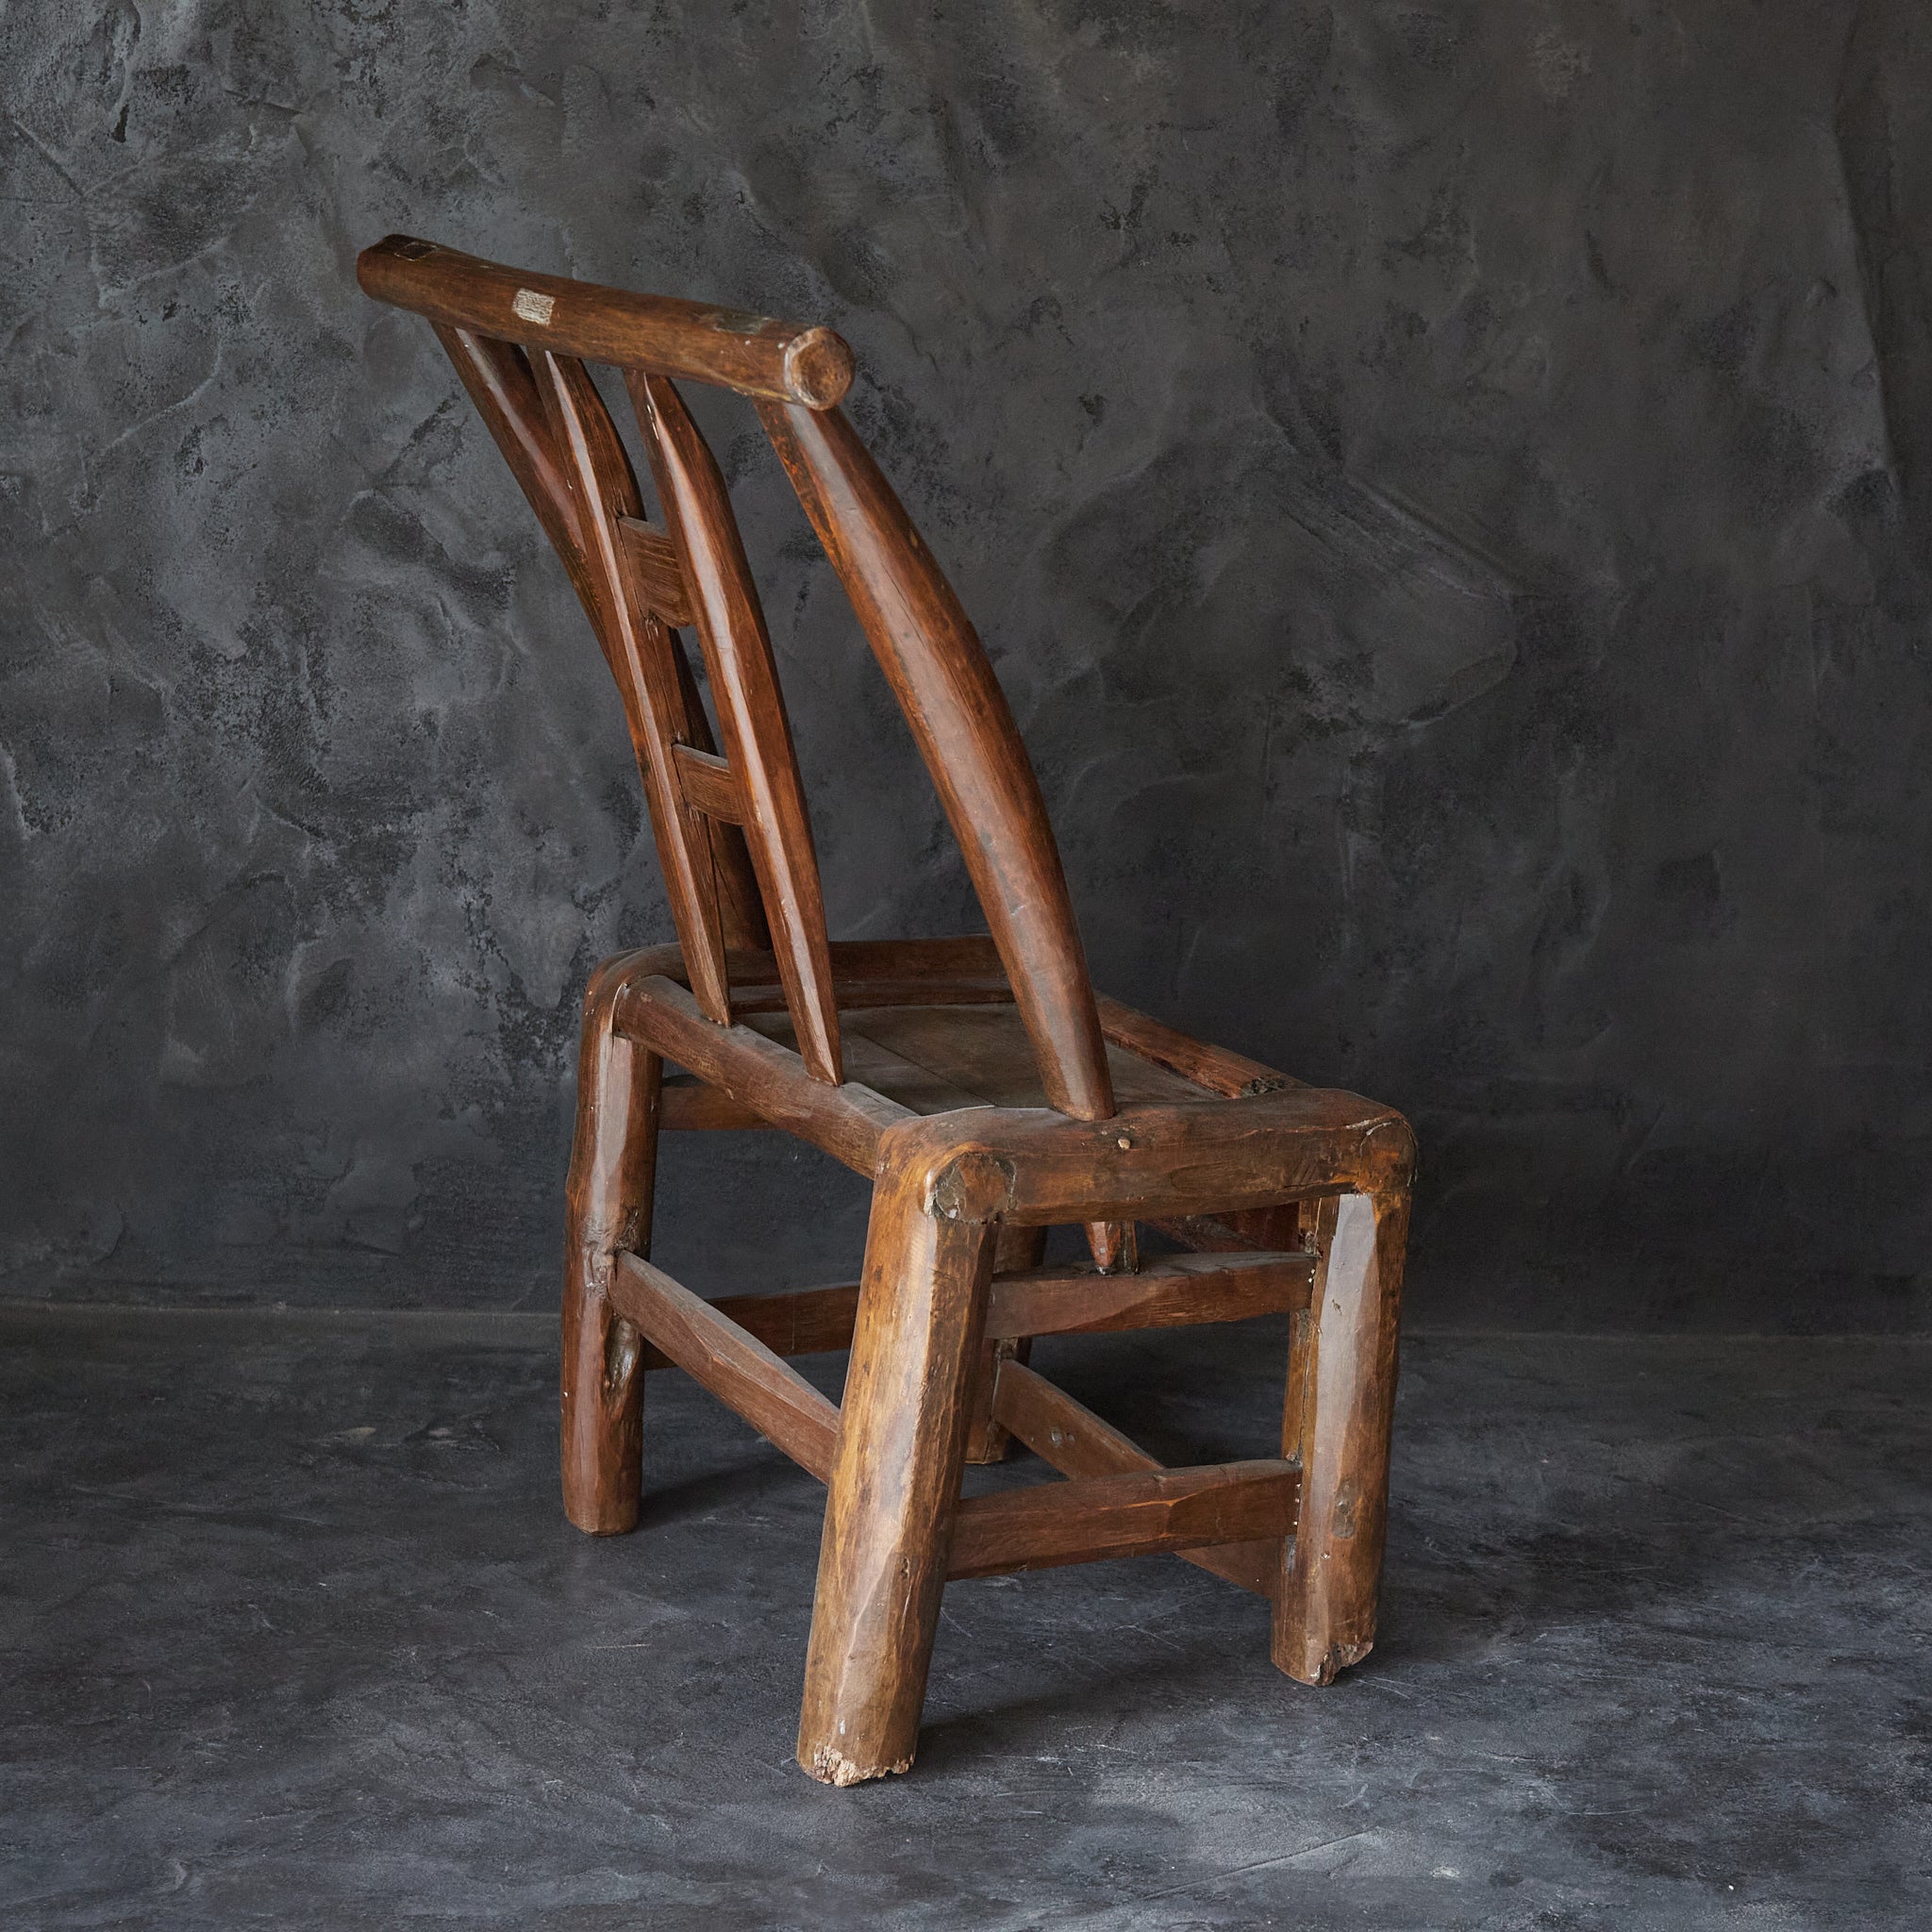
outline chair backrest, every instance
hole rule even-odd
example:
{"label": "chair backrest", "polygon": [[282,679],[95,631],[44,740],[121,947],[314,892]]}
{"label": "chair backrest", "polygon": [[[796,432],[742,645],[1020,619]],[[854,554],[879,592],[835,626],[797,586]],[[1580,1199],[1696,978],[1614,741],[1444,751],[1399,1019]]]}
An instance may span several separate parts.
{"label": "chair backrest", "polygon": [[[730,1023],[732,951],[771,951],[805,1064],[822,1080],[841,1080],[839,1023],[815,847],[769,637],[721,472],[671,381],[675,377],[725,387],[752,399],[908,721],[959,843],[1054,1107],[1078,1119],[1107,1119],[1115,1109],[1095,1002],[1044,802],[1009,708],[966,613],[878,468],[837,407],[854,375],[850,349],[830,330],[513,270],[409,237],[391,236],[359,256],[358,277],[366,293],[428,318],[569,572],[621,691],[692,994],[710,1020]],[[635,409],[666,528],[650,526],[624,445],[585,362],[619,368]],[[715,743],[678,631],[689,627],[698,637],[724,744]]]}

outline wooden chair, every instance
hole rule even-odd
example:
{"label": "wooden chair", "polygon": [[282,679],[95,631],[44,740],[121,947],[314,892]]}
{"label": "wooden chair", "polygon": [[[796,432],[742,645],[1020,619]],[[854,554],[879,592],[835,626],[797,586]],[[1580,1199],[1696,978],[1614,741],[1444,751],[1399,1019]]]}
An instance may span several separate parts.
{"label": "wooden chair", "polygon": [[[1370,1651],[1374,1630],[1412,1137],[1401,1116],[1349,1093],[1310,1088],[1094,994],[1041,797],[1008,708],[963,608],[838,406],[854,371],[848,347],[828,330],[516,271],[402,236],[359,258],[364,291],[428,318],[565,564],[617,681],[645,788],[678,941],[604,960],[585,997],[563,1311],[562,1476],[570,1521],[595,1535],[629,1531],[639,1519],[643,1376],[681,1367],[829,1488],[797,1753],[812,1775],[841,1786],[910,1767],[941,1592],[947,1579],[1171,1551],[1273,1601],[1273,1659],[1293,1679],[1322,1685]],[[767,632],[723,479],[672,378],[719,385],[752,399],[911,728],[964,855],[991,938],[830,943],[807,809]],[[863,1276],[858,1285],[707,1303],[647,1259],[659,1130],[774,1127],[804,1138],[874,1182]],[[1234,1320],[1292,1311],[1281,1455],[1211,1466],[1168,1469],[1024,1365],[1029,1337]],[[636,410],[663,522],[655,527],[586,360],[618,367]],[[1068,1478],[961,1500],[962,1462],[1000,1457],[1009,1433]],[[842,1407],[828,1402],[784,1357],[850,1347]],[[1041,1267],[1046,1226],[1085,1225],[1093,1267]],[[1183,1252],[1141,1262],[1135,1224],[1160,1228]],[[678,632],[695,632],[717,721],[710,723]]]}

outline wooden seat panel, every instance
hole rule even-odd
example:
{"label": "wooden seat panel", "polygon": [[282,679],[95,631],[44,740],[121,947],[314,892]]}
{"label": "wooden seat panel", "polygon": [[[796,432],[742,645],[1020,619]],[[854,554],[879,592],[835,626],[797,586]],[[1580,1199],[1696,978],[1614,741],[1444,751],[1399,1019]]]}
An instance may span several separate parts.
{"label": "wooden seat panel", "polygon": [[[974,1106],[1041,1108],[1050,1105],[1023,1018],[1014,1005],[958,1005],[946,1004],[841,1008],[847,1077],[917,1114],[934,1114]],[[1123,1104],[1195,1101],[1217,1096],[1209,1090],[1111,1044],[1106,1051],[1117,1099]],[[795,1046],[791,1016],[780,1011],[745,1015],[740,1023],[777,1044]]]}

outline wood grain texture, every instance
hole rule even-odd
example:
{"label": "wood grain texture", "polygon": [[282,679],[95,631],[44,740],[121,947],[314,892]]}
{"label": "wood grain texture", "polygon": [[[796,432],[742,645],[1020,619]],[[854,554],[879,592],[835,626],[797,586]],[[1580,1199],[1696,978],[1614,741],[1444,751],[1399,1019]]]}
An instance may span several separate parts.
{"label": "wood grain texture", "polygon": [[1230,1098],[1248,1097],[1301,1084],[1287,1075],[1227,1050],[1205,1043],[1105,995],[1097,995],[1097,1008],[1105,1039],[1151,1063],[1174,1073],[1205,1090]]}
{"label": "wood grain texture", "polygon": [[990,1299],[986,1329],[993,1337],[1100,1332],[1230,1322],[1307,1307],[1315,1265],[1312,1255],[1297,1252],[1224,1257],[1190,1255],[1164,1257],[1143,1264],[1137,1273],[1102,1274],[1086,1271],[1047,1270],[995,1278]]}
{"label": "wood grain texture", "polygon": [[722,1090],[687,1075],[664,1081],[659,1125],[665,1131],[770,1130],[773,1124]]}
{"label": "wood grain texture", "polygon": [[615,524],[641,512],[637,485],[614,425],[584,366],[542,350],[533,358],[533,375],[573,496],[583,542],[589,614],[619,686],[647,797],[658,859],[693,996],[708,1017],[721,1024],[730,1017],[724,939],[708,832],[699,815],[685,801],[673,773],[673,747],[693,737],[669,634],[657,619],[637,609],[630,599]]}
{"label": "wood grain texture", "polygon": [[798,1743],[798,1760],[813,1776],[840,1786],[910,1768],[946,1566],[946,1540],[963,1465],[974,1348],[980,1334],[994,1250],[990,1175],[957,1173],[941,1205],[929,1165],[887,1162],[874,1194],[858,1321],[843,1400],[843,1427],[828,1495]]}
{"label": "wood grain texture", "polygon": [[[736,1010],[735,980],[740,955],[769,956],[770,935],[762,900],[741,824],[708,815],[702,817],[709,848],[720,928],[725,950],[727,981],[733,981],[733,1004]],[[704,703],[680,636],[666,629],[663,634],[672,657],[683,703],[685,734],[679,743],[694,752],[715,756],[717,750]]]}
{"label": "wood grain texture", "polygon": [[[1065,1476],[1081,1477],[1161,1469],[1159,1461],[1059,1388],[1016,1360],[1001,1366],[994,1397],[994,1414],[1015,1438]],[[1283,1557],[1283,1538],[1278,1534],[1267,1539],[1176,1552],[1184,1559],[1257,1595],[1273,1598],[1279,1587]]]}
{"label": "wood grain texture", "polygon": [[1277,1667],[1299,1681],[1321,1686],[1370,1653],[1375,1638],[1377,1595],[1386,1537],[1389,1462],[1397,1368],[1400,1291],[1409,1204],[1405,1173],[1402,1186],[1374,1196],[1354,1192],[1322,1204],[1317,1224],[1318,1266],[1308,1318],[1302,1327],[1284,1423],[1284,1448],[1306,1471],[1301,1523],[1276,1599],[1272,1652]]}
{"label": "wood grain texture", "polygon": [[617,535],[634,602],[673,629],[690,625],[693,621],[693,601],[675,551],[668,538],[637,517],[624,516],[617,520]]}
{"label": "wood grain texture", "polygon": [[[1014,1437],[1064,1476],[1112,1476],[1161,1466],[1161,1462],[1058,1386],[1019,1362],[1009,1362],[999,1373],[999,1386],[993,1394],[993,1410]],[[1281,1535],[1254,1541],[1235,1541],[1208,1549],[1176,1549],[1174,1556],[1257,1596],[1274,1597],[1281,1586]]]}
{"label": "wood grain texture", "polygon": [[439,324],[603,363],[638,366],[816,409],[833,407],[848,390],[855,368],[849,348],[834,332],[706,304],[649,295],[513,268],[407,236],[393,234],[361,252],[357,266],[358,284],[374,298],[417,312]]}
{"label": "wood grain texture", "polygon": [[[906,996],[896,1002],[882,998],[873,987],[853,987],[841,1017],[845,1025],[891,1049],[907,1061],[939,1074],[952,1086],[993,1106],[1038,1108],[1051,1106],[1023,1016],[1014,1002],[950,997],[937,1002],[913,996],[917,982],[905,982]],[[1208,1097],[1204,1090],[1182,1077],[1117,1050],[1108,1049],[1109,1072],[1119,1104],[1199,1101]]]}
{"label": "wood grain texture", "polygon": [[992,1407],[997,1376],[1003,1362],[1026,1359],[1031,1340],[1022,1328],[1000,1329],[991,1314],[992,1297],[998,1294],[1002,1277],[1038,1270],[1044,1255],[1046,1228],[1001,1224],[995,1237],[994,1279],[989,1294],[989,1310],[973,1371],[966,1454],[967,1463],[984,1465],[1003,1460],[1010,1449],[1010,1434],[993,1416]]}
{"label": "wood grain texture", "polygon": [[853,1082],[834,1088],[811,1076],[797,1054],[741,1025],[716,1025],[697,1006],[691,991],[665,977],[645,975],[628,979],[617,1003],[617,1025],[629,1037],[638,1039],[776,1125],[794,1133],[869,1178],[874,1174],[880,1135],[886,1128],[917,1116]]}
{"label": "wood grain texture", "polygon": [[665,517],[687,587],[717,709],[718,725],[768,924],[772,951],[803,1058],[816,1077],[835,1086],[843,1076],[822,890],[806,798],[763,614],[719,466],[668,378],[633,367],[625,371]]}
{"label": "wood grain texture", "polygon": [[[857,1283],[770,1294],[725,1297],[708,1304],[718,1316],[741,1327],[749,1336],[779,1357],[842,1350],[849,1346],[857,1319],[859,1287]],[[641,1356],[641,1367],[645,1373],[673,1365],[671,1357],[647,1345]]]}
{"label": "wood grain texture", "polygon": [[[1414,1143],[1402,1118],[1355,1095],[1315,1089],[1093,993],[1040,787],[978,637],[888,482],[837,408],[851,358],[828,333],[518,272],[394,236],[358,263],[370,291],[428,315],[569,573],[622,692],[679,942],[604,961],[586,1002],[564,1314],[564,1480],[572,1520],[606,1532],[636,1521],[643,1372],[681,1365],[829,1485],[798,1752],[812,1775],[843,1785],[909,1766],[944,1578],[1168,1550],[1274,1599],[1274,1657],[1290,1674],[1323,1683],[1370,1647],[1385,1522],[1395,1323]],[[830,942],[802,783],[766,625],[721,473],[671,378],[711,381],[751,396],[912,731],[963,854],[991,933],[954,941]],[[663,1127],[789,1130],[873,1180],[865,1275],[860,1285],[705,1303],[645,1259],[658,1135]],[[1174,1325],[1289,1311],[1294,1319],[1281,1459],[1170,1472],[1024,1365],[1033,1336]],[[624,445],[581,358],[624,369],[666,526],[649,527]],[[1071,1479],[958,1503],[964,1459],[994,1459],[1017,1435]],[[843,1414],[786,1364],[785,1356],[851,1345]],[[1094,1270],[1040,1269],[1047,1224],[1084,1225]],[[1173,1232],[1191,1252],[1141,1265],[1140,1222]],[[714,729],[680,630],[694,631],[717,720]]]}
{"label": "wood grain texture", "polygon": [[947,1574],[958,1579],[1097,1560],[1280,1538],[1291,1527],[1300,1489],[1300,1470],[1285,1460],[1260,1459],[1181,1470],[1157,1470],[1074,1479],[970,1498],[958,1506]]}
{"label": "wood grain texture", "polygon": [[575,1525],[591,1534],[620,1534],[636,1526],[641,1496],[641,1387],[639,1377],[640,1337],[610,1298],[618,1251],[649,1250],[662,1060],[617,1032],[613,1009],[624,981],[621,961],[608,962],[593,974],[584,999],[575,1131],[566,1194],[566,1255],[561,1317],[561,1478],[566,1514]]}
{"label": "wood grain texture", "polygon": [[764,402],[759,413],[904,713],[946,812],[1033,1042],[1051,1106],[1077,1119],[1103,1119],[1113,1111],[1113,1095],[1084,954],[1042,797],[1003,691],[963,609],[877,466],[841,414]]}
{"label": "wood grain texture", "polygon": [[1391,1109],[1338,1090],[1301,1088],[1239,1101],[1126,1108],[1107,1123],[1082,1123],[1041,1110],[990,1108],[908,1124],[903,1130],[938,1154],[995,1159],[1009,1176],[1001,1218],[1027,1224],[1117,1218],[1155,1220],[1274,1204],[1300,1196],[1405,1186],[1413,1161],[1413,1139],[1407,1123]]}
{"label": "wood grain texture", "polygon": [[750,810],[736,774],[725,759],[681,743],[673,747],[673,771],[685,804],[710,818],[741,827]]}
{"label": "wood grain texture", "polygon": [[[922,1114],[943,1113],[980,1107],[986,1104],[977,1093],[961,1088],[929,1067],[882,1045],[874,1037],[868,1011],[841,1016],[841,1055],[849,1080],[909,1111]],[[747,1015],[741,1023],[767,1038],[795,1048],[795,1033],[788,1014]]]}
{"label": "wood grain texture", "polygon": [[696,1380],[822,1482],[829,1478],[840,1428],[840,1409],[772,1350],[715,1307],[636,1254],[618,1254],[609,1291],[616,1307],[657,1350]]}

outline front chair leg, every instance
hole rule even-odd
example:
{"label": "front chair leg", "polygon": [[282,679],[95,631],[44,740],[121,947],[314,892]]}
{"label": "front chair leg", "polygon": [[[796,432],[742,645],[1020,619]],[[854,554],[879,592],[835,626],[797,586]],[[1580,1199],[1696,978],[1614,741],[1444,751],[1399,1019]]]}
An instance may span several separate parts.
{"label": "front chair leg", "polygon": [[585,995],[575,1133],[567,1191],[566,1261],[562,1308],[561,1470],[565,1511],[573,1524],[591,1534],[617,1534],[635,1528],[640,1509],[641,1429],[641,1339],[633,1324],[616,1313],[608,1295],[616,1254],[622,1250],[648,1255],[662,1072],[662,1059],[616,1033],[613,1023],[624,960],[607,960],[594,974]]}
{"label": "front chair leg", "polygon": [[1309,1310],[1297,1318],[1283,1452],[1301,1460],[1303,1485],[1296,1534],[1285,1565],[1274,1616],[1272,1657],[1278,1668],[1297,1681],[1321,1686],[1368,1655],[1374,1641],[1377,1594],[1386,1531],[1390,1439],[1396,1374],[1400,1289],[1408,1208],[1406,1185],[1375,1195],[1352,1193],[1320,1203],[1316,1227],[1318,1264]]}
{"label": "front chair leg", "polygon": [[924,1162],[881,1174],[874,1199],[859,1305],[843,1399],[839,1450],[829,1484],[798,1742],[798,1760],[815,1778],[842,1787],[911,1767],[966,1446],[971,1380],[984,1320],[1004,1179],[971,1154],[934,1175]]}

